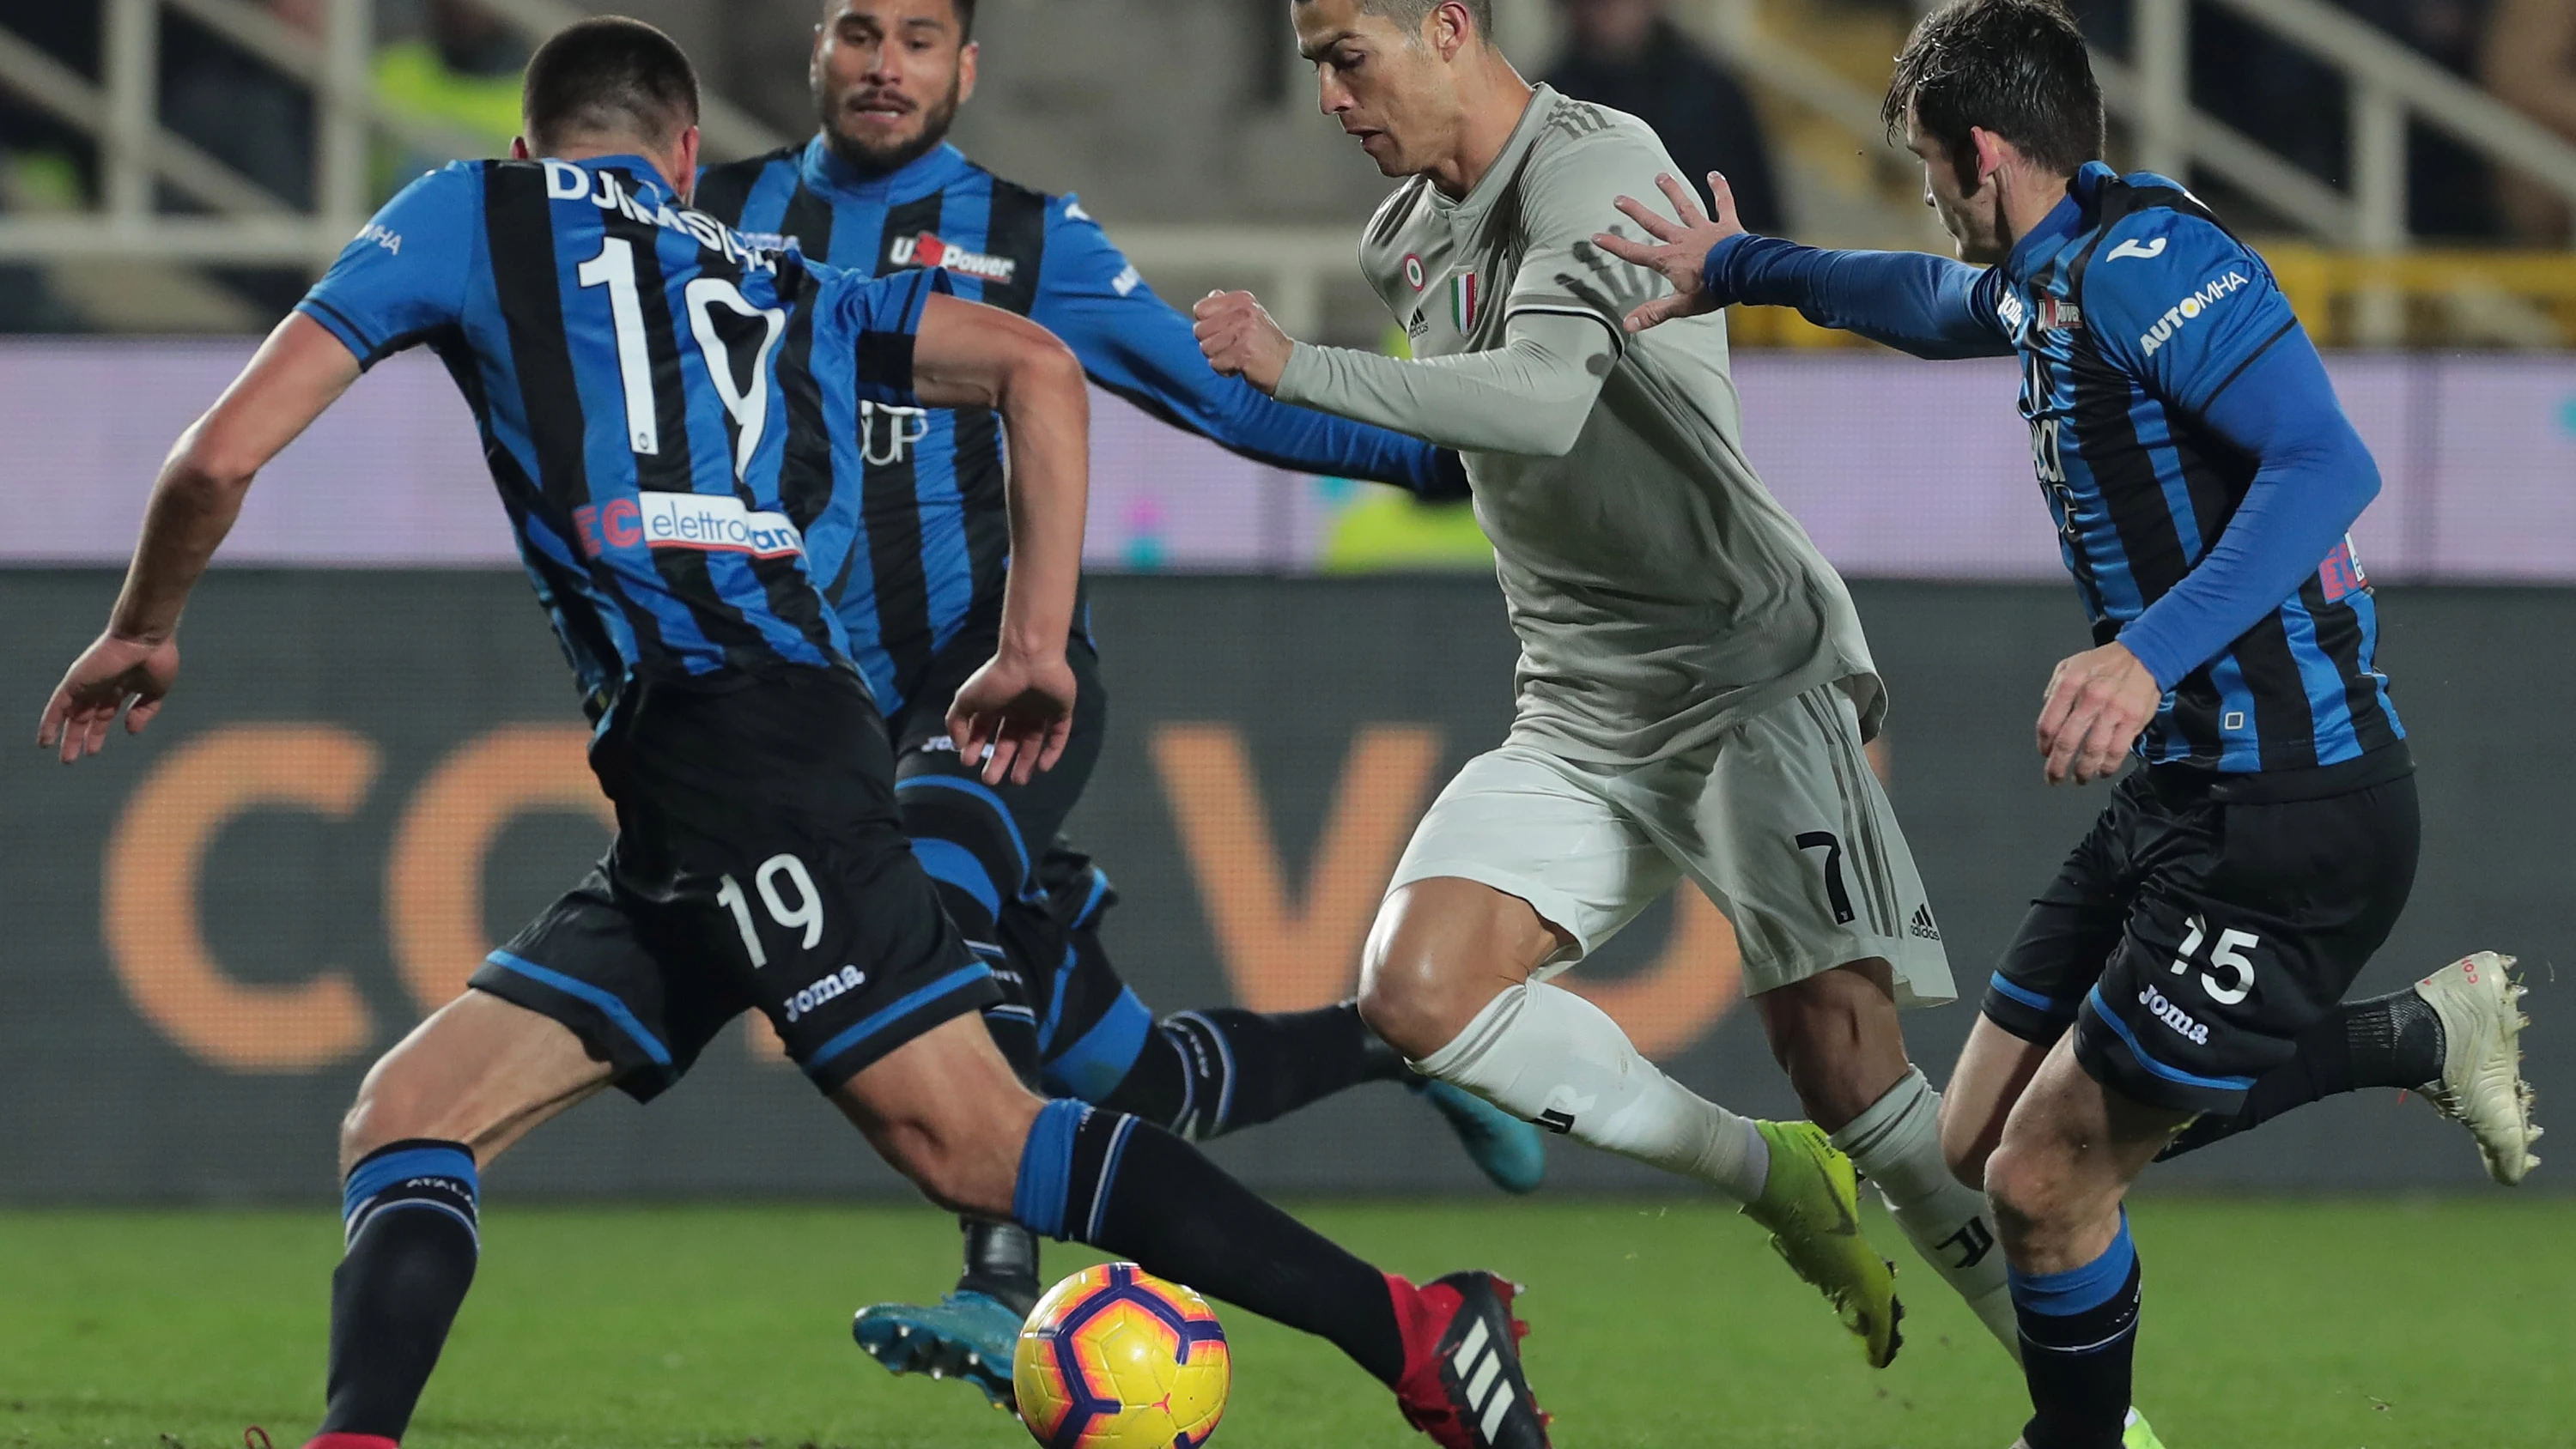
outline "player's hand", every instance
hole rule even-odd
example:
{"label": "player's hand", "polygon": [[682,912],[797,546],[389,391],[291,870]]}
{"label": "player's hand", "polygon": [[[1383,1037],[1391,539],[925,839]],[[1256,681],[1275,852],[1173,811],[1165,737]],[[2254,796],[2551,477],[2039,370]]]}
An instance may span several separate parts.
{"label": "player's hand", "polygon": [[1025,784],[1039,771],[1054,767],[1069,741],[1078,683],[1060,648],[1046,659],[1004,649],[977,671],[958,691],[946,718],[950,737],[965,762],[981,765],[980,776],[986,784]]}
{"label": "player's hand", "polygon": [[2086,784],[2115,775],[2126,761],[2138,737],[2159,710],[2163,692],[2149,671],[2125,646],[2115,642],[2062,660],[2052,676],[2035,734],[2049,784]]}
{"label": "player's hand", "polygon": [[1193,310],[1196,321],[1194,330],[1204,355],[1221,375],[1241,377],[1266,394],[1274,394],[1295,345],[1252,293],[1216,291],[1199,301]]}
{"label": "player's hand", "polygon": [[179,653],[174,637],[154,642],[121,638],[111,633],[99,636],[72,665],[44,708],[36,743],[39,748],[58,748],[61,761],[67,765],[100,751],[120,710],[124,711],[126,732],[139,735],[158,711],[178,674]]}
{"label": "player's hand", "polygon": [[1617,209],[1639,224],[1657,244],[1652,246],[1605,232],[1593,237],[1595,244],[1616,257],[1659,273],[1676,288],[1673,294],[1644,303],[1626,315],[1625,326],[1633,334],[1668,320],[1716,311],[1723,303],[1705,287],[1704,276],[1708,254],[1720,240],[1744,233],[1729,186],[1722,174],[1714,171],[1708,175],[1715,214],[1703,214],[1696,196],[1671,174],[1658,175],[1656,183],[1676,209],[1677,221],[1628,196],[1617,197]]}

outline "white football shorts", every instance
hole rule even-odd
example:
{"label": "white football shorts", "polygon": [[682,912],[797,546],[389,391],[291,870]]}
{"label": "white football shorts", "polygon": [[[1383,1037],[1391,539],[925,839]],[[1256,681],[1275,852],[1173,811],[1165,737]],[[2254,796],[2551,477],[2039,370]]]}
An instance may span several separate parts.
{"label": "white football shorts", "polygon": [[1564,759],[1532,746],[1511,743],[1471,760],[1440,794],[1415,830],[1388,889],[1435,877],[1462,877],[1521,898],[1576,940],[1575,951],[1547,964],[1541,980],[1596,950],[1687,875],[1732,923],[1741,947],[1743,989],[1750,996],[1862,959],[1890,961],[1900,1007],[1953,1001],[1955,990],[1937,923],[1889,801],[1867,762],[1853,705],[1839,687],[1814,687],[1730,729],[1698,750],[1644,764],[1602,764]]}

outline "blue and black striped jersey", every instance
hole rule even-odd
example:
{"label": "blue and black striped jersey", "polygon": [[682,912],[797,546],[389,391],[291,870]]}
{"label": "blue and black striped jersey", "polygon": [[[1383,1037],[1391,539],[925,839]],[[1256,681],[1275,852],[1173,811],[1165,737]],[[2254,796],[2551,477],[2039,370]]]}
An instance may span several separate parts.
{"label": "blue and black striped jersey", "polygon": [[[808,143],[705,171],[695,203],[758,241],[796,244],[804,255],[869,276],[937,268],[958,296],[1029,316],[1069,344],[1094,382],[1164,420],[1273,466],[1397,483],[1426,496],[1463,492],[1463,478],[1428,443],[1274,401],[1241,380],[1219,376],[1201,356],[1189,320],[1157,297],[1077,201],[1004,182],[945,144],[892,173],[869,176],[849,166],[818,136]],[[837,556],[819,532],[811,538],[817,570],[850,635],[852,653],[883,707],[892,712],[910,701],[932,656],[955,640],[996,626],[1008,547],[1002,437],[994,414],[877,405],[861,412],[860,525]]]}
{"label": "blue and black striped jersey", "polygon": [[2098,644],[2120,640],[2167,691],[2137,747],[2146,760],[2240,773],[2335,765],[2397,744],[2404,734],[2376,663],[2377,607],[2345,532],[2380,486],[2377,467],[2336,400],[2319,358],[2266,267],[2178,183],[2146,172],[2121,177],[2097,161],[2079,168],[2061,202],[1992,269],[1914,252],[1828,251],[1743,233],[1717,242],[1703,268],[1715,299],[1793,305],[1819,324],[1848,328],[1924,358],[2019,355],[2034,463]]}
{"label": "blue and black striped jersey", "polygon": [[[2245,496],[2257,464],[2203,426],[2201,413],[2260,356],[2300,327],[2267,267],[2180,184],[2147,172],[2123,177],[2094,162],[2075,177],[2068,198],[1981,281],[1972,300],[2023,359],[2022,411],[2030,426],[2035,464],[2098,642],[2113,640],[2210,553]],[[2347,539],[2276,610],[2175,684],[2140,744],[2145,758],[2243,772],[2341,763],[2404,735],[2375,659],[2378,629],[2374,598]]]}
{"label": "blue and black striped jersey", "polygon": [[367,364],[424,342],[446,362],[475,416],[528,573],[549,612],[594,712],[606,709],[627,676],[792,664],[833,667],[847,660],[848,639],[808,571],[807,551],[852,525],[829,510],[836,473],[857,467],[862,418],[878,408],[912,408],[912,340],[935,276],[877,281],[753,246],[708,215],[687,208],[641,156],[456,163],[418,180],[389,202],[298,306]]}

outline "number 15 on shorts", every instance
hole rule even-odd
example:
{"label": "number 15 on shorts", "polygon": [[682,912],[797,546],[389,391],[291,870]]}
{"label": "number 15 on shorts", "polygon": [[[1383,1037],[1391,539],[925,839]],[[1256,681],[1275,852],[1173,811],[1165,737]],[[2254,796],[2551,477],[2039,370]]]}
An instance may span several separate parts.
{"label": "number 15 on shorts", "polygon": [[[2210,971],[2203,971],[2198,979],[2205,992],[2222,1006],[2242,1003],[2250,993],[2254,977],[2254,962],[2244,953],[2260,945],[2257,933],[2225,928],[2219,934],[2209,953]],[[2183,975],[2191,969],[2194,956],[2207,938],[2208,928],[2204,918],[2195,914],[2186,919],[2187,933],[2170,968],[2171,975]],[[2224,985],[2213,972],[2227,973]]]}
{"label": "number 15 on shorts", "polygon": [[[754,873],[754,885],[772,919],[785,931],[802,931],[801,949],[810,950],[820,943],[823,932],[822,900],[804,863],[793,853],[781,853],[765,861]],[[723,875],[717,898],[731,913],[752,966],[757,970],[769,964],[746,894],[732,875]],[[792,907],[781,892],[782,882],[795,890],[795,901]]]}

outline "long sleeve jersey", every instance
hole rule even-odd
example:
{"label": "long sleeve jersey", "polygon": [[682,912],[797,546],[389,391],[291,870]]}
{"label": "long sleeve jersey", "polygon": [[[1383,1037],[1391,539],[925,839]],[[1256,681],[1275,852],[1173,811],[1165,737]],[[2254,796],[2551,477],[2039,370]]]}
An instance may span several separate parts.
{"label": "long sleeve jersey", "polygon": [[1923,357],[2019,355],[2035,469],[2098,644],[2120,640],[2167,692],[2138,747],[2146,760],[2243,773],[2336,764],[2394,745],[2405,735],[2376,662],[2376,600],[2345,535],[2381,482],[2374,462],[2338,403],[2314,348],[2264,264],[2178,183],[2147,172],[2121,176],[2096,161],[2078,171],[2064,200],[1990,270],[1918,253],[1824,251],[1758,235],[1733,236],[1711,250],[1705,273],[1716,300],[1791,305],[1819,324],[1852,330]]}

